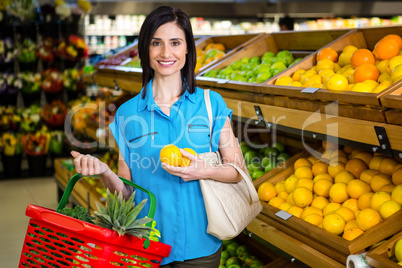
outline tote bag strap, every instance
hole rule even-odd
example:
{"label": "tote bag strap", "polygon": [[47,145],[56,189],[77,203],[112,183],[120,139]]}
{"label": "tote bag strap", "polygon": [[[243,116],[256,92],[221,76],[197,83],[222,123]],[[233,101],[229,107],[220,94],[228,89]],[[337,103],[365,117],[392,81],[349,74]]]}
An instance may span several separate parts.
{"label": "tote bag strap", "polygon": [[[230,163],[225,163],[222,165],[228,165],[234,167],[239,173],[243,178],[249,190],[250,196],[253,202],[259,202],[259,198],[257,192],[256,194],[255,188],[249,176],[241,169],[235,165]],[[210,140],[209,147],[211,153],[211,149],[212,129],[212,123],[213,119],[211,101],[210,103],[210,98],[209,89],[205,89],[204,92],[204,97],[209,120],[210,132]]]}

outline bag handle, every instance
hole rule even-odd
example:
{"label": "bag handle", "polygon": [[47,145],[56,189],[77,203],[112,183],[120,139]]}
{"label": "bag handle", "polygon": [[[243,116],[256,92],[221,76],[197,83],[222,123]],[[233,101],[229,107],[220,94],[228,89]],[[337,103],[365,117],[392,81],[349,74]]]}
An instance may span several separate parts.
{"label": "bag handle", "polygon": [[[239,172],[246,184],[249,190],[250,196],[253,202],[259,202],[259,198],[257,192],[256,194],[255,188],[250,177],[240,168],[233,164],[229,163],[225,163],[220,165],[228,165],[233,167]],[[205,89],[204,92],[204,97],[210,125],[210,141],[209,145],[210,151],[211,153],[212,128],[212,122],[213,118],[212,113],[212,108],[211,104],[210,99],[209,89]]]}
{"label": "bag handle", "polygon": [[[78,173],[72,177],[70,178],[56,210],[57,211],[63,209],[66,205],[70,196],[74,186],[78,180],[79,180],[84,177],[82,174]],[[138,185],[133,182],[121,177],[119,177],[123,182],[124,183],[142,191],[148,194],[150,202],[150,207],[147,218],[148,217],[153,219],[155,214],[156,208],[156,198],[154,194],[148,190]],[[146,224],[148,227],[152,227],[152,222],[150,222]],[[87,177],[100,177],[98,176],[84,176]]]}

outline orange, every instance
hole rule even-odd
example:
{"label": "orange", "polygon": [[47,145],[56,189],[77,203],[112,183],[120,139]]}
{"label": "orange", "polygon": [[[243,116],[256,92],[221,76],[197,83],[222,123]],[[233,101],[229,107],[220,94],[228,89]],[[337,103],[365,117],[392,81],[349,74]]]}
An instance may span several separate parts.
{"label": "orange", "polygon": [[350,209],[355,212],[356,212],[360,209],[358,203],[358,199],[350,198],[343,202],[342,207],[346,207]]}
{"label": "orange", "polygon": [[382,204],[387,201],[391,200],[391,196],[389,193],[385,192],[375,192],[371,199],[371,208],[376,210],[379,211]]}
{"label": "orange", "polygon": [[308,159],[304,158],[300,158],[296,160],[294,164],[294,167],[295,171],[298,167],[305,166],[312,167],[312,165],[310,161]]}
{"label": "orange", "polygon": [[322,216],[323,216],[323,211],[321,209],[314,207],[310,206],[305,208],[304,209],[304,210],[302,214],[301,213],[301,218],[304,219],[309,215],[312,214],[316,214]]}
{"label": "orange", "polygon": [[330,162],[329,166],[328,167],[328,173],[331,177],[335,178],[335,176],[343,170],[345,169],[345,164],[341,162],[337,162],[333,163]]}
{"label": "orange", "polygon": [[312,167],[312,172],[314,176],[318,175],[319,174],[324,174],[328,173],[328,164],[324,162],[320,161],[315,162]]}
{"label": "orange", "polygon": [[305,221],[317,226],[318,226],[322,223],[323,217],[324,216],[314,213],[310,213],[312,214],[308,214],[304,219]]}
{"label": "orange", "polygon": [[342,203],[348,199],[349,197],[349,196],[346,189],[347,188],[347,184],[343,183],[336,183],[332,185],[329,192],[329,195],[331,202]]}
{"label": "orange", "polygon": [[291,207],[286,211],[291,214],[293,214],[291,215],[298,217],[299,219],[303,211],[303,208],[297,206],[293,206]]}
{"label": "orange", "polygon": [[356,156],[362,152],[364,152],[363,150],[355,148],[353,148],[349,155],[350,157],[348,158],[353,159],[356,157]]}
{"label": "orange", "polygon": [[[190,159],[184,156],[183,155],[181,163],[181,167],[185,167],[189,165],[190,165],[191,161]],[[197,154],[193,149],[189,148],[185,148],[182,150],[184,150],[194,155],[198,155]]]}
{"label": "orange", "polygon": [[397,167],[396,165],[392,172],[394,173],[396,171],[401,168],[402,168],[402,164],[398,164]]}
{"label": "orange", "polygon": [[358,237],[359,236],[364,233],[364,231],[357,227],[351,227],[344,232],[342,236],[343,238],[349,241],[351,241]]}
{"label": "orange", "polygon": [[296,205],[295,204],[293,200],[293,191],[290,193],[289,193],[286,199],[286,202],[292,205]]}
{"label": "orange", "polygon": [[361,180],[369,184],[371,183],[372,178],[376,175],[380,173],[378,170],[368,169],[367,169],[363,171],[360,176],[360,180]]}
{"label": "orange", "polygon": [[226,51],[226,47],[221,43],[215,43],[212,48],[215,49],[225,52]]}
{"label": "orange", "polygon": [[341,155],[337,156],[331,157],[330,162],[330,164],[334,162],[340,162],[344,164],[346,164],[348,160],[349,160],[347,156],[344,156]]}
{"label": "orange", "polygon": [[346,223],[345,222],[341,215],[340,215],[336,213],[331,213],[325,216],[324,217],[322,223],[324,229],[332,233],[339,235],[343,232],[344,227]]}
{"label": "orange", "polygon": [[392,181],[394,185],[397,185],[402,184],[402,168],[400,168],[398,169],[393,171],[392,176]]}
{"label": "orange", "polygon": [[287,193],[289,193],[293,192],[296,187],[298,179],[295,175],[292,175],[286,179],[285,182],[285,189]]}
{"label": "orange", "polygon": [[316,58],[317,62],[323,59],[328,59],[334,62],[337,62],[338,58],[338,54],[334,49],[330,48],[322,48],[317,54]]}
{"label": "orange", "polygon": [[179,148],[175,145],[171,144],[168,144],[161,149],[160,154],[160,158],[162,163],[165,163],[172,166],[180,166],[182,161],[182,155]]}
{"label": "orange", "polygon": [[307,166],[303,166],[299,167],[295,170],[294,175],[298,178],[308,178],[313,179],[313,174],[311,168]]}
{"label": "orange", "polygon": [[336,183],[341,182],[346,184],[350,182],[352,180],[356,178],[354,176],[350,171],[346,170],[342,170],[335,176],[334,181]]}
{"label": "orange", "polygon": [[323,140],[322,143],[323,148],[326,150],[337,150],[339,146],[337,143],[326,141],[328,140]]}
{"label": "orange", "polygon": [[379,212],[382,218],[385,219],[389,217],[401,209],[401,205],[395,201],[394,200],[390,200],[385,202],[380,206]]}
{"label": "orange", "polygon": [[280,205],[286,202],[285,199],[281,198],[283,197],[276,196],[269,200],[268,204],[274,207],[279,208]]}
{"label": "orange", "polygon": [[356,220],[352,220],[350,221],[345,224],[344,231],[345,231],[353,227],[358,227],[357,221]]}
{"label": "orange", "polygon": [[356,219],[359,227],[361,230],[365,231],[369,229],[379,223],[380,223],[381,219],[379,212],[371,208],[368,208],[361,210]]}
{"label": "orange", "polygon": [[397,185],[392,192],[391,196],[392,200],[393,200],[400,204],[401,206],[402,204],[402,184],[398,185]]}
{"label": "orange", "polygon": [[388,34],[390,35],[386,35],[383,39],[390,38],[394,40],[398,43],[399,49],[400,50],[402,50],[402,39],[399,35],[395,34]]}
{"label": "orange", "polygon": [[343,148],[343,151],[348,154],[351,154],[354,150],[354,148],[350,146],[345,145]]}
{"label": "orange", "polygon": [[379,168],[380,173],[382,173],[388,175],[392,175],[392,172],[395,167],[399,164],[398,161],[393,158],[386,158],[381,161]]}
{"label": "orange", "polygon": [[371,192],[371,188],[370,185],[363,181],[359,179],[354,179],[347,184],[347,193],[348,193],[350,197],[357,199],[364,193],[369,192]]}
{"label": "orange", "polygon": [[373,158],[373,154],[369,152],[364,151],[362,152],[361,152],[357,154],[356,154],[354,158],[358,158],[362,160],[366,163],[367,166],[369,166],[369,164],[372,158]]}
{"label": "orange", "polygon": [[302,69],[295,71],[292,76],[293,81],[300,81],[301,76],[305,73],[306,73],[306,70]]}
{"label": "orange", "polygon": [[309,206],[311,203],[313,199],[313,196],[312,191],[304,187],[297,187],[293,192],[293,200],[295,204],[296,205],[303,208]]}
{"label": "orange", "polygon": [[351,62],[351,58],[354,52],[355,51],[350,51],[346,52],[343,52],[339,55],[338,62],[339,65],[344,67],[345,66],[350,64]]}
{"label": "orange", "polygon": [[377,192],[381,190],[381,189],[384,185],[391,184],[392,182],[389,176],[388,176],[384,174],[378,173],[380,174],[375,175],[371,181],[370,184],[370,186],[373,192]]}
{"label": "orange", "polygon": [[380,192],[382,191],[387,192],[391,194],[393,190],[396,186],[393,184],[386,184],[388,185],[384,185],[380,190]]}
{"label": "orange", "polygon": [[285,191],[281,192],[276,194],[278,195],[276,196],[281,197],[286,200],[289,194]]}
{"label": "orange", "polygon": [[331,159],[335,157],[337,157],[342,156],[347,157],[347,156],[346,152],[342,150],[337,149],[333,151],[330,156]]}
{"label": "orange", "polygon": [[293,205],[287,202],[283,203],[278,207],[280,210],[286,211],[293,206]]}
{"label": "orange", "polygon": [[355,68],[364,63],[376,64],[375,63],[375,59],[373,54],[370,50],[366,49],[357,49],[353,54],[350,62],[353,68]]}
{"label": "orange", "polygon": [[263,182],[259,187],[257,192],[260,200],[263,201],[267,202],[274,198],[277,194],[276,190],[273,184],[269,182]]}
{"label": "orange", "polygon": [[[316,65],[317,71],[320,71],[326,69],[333,69],[334,67],[334,62],[329,59],[324,58],[324,59],[319,60]],[[321,79],[321,76],[320,77]]]}
{"label": "orange", "polygon": [[385,157],[384,156],[376,155],[378,156],[373,156],[373,157],[370,162],[369,167],[369,169],[375,170],[379,170],[380,164],[383,159],[385,159]]}
{"label": "orange", "polygon": [[294,81],[293,80],[290,76],[283,76],[279,77],[275,82],[275,85],[286,86],[287,86]]}
{"label": "orange", "polygon": [[380,60],[388,60],[393,57],[398,55],[400,50],[400,48],[398,42],[392,38],[383,38],[377,42],[374,48],[373,53],[376,58]]}
{"label": "orange", "polygon": [[356,178],[360,178],[360,174],[365,170],[369,168],[368,167],[364,161],[358,158],[355,158],[350,160],[346,163],[345,170],[346,170],[350,171],[354,176]]}
{"label": "orange", "polygon": [[341,207],[341,204],[333,202],[330,202],[329,204],[324,207],[323,212],[323,216],[325,216]]}
{"label": "orange", "polygon": [[358,66],[357,66],[353,75],[354,80],[357,84],[366,80],[372,80],[377,81],[378,77],[379,77],[380,73],[376,66],[374,64],[370,63],[363,63]]}
{"label": "orange", "polygon": [[286,191],[285,185],[285,181],[279,181],[281,182],[278,182],[275,184],[275,188],[278,194],[282,192]]}
{"label": "orange", "polygon": [[335,211],[331,213],[336,213],[340,215],[345,221],[346,222],[348,222],[352,220],[355,220],[356,217],[354,211],[353,212],[350,208],[344,207],[340,207]]}
{"label": "orange", "polygon": [[371,199],[374,194],[373,192],[369,192],[361,195],[358,201],[358,205],[360,209],[371,208]]}
{"label": "orange", "polygon": [[300,178],[297,183],[296,186],[296,188],[300,187],[304,187],[310,190],[310,191],[314,191],[313,190],[314,183],[312,179],[306,178]]}
{"label": "orange", "polygon": [[335,181],[334,180],[329,174],[318,174],[318,175],[314,177],[313,182],[315,183],[320,180],[323,179],[327,180],[331,182]]}
{"label": "orange", "polygon": [[331,188],[333,185],[334,184],[330,181],[325,179],[321,179],[314,183],[314,185],[313,190],[316,195],[324,197],[329,197],[329,193]]}
{"label": "orange", "polygon": [[313,207],[317,208],[321,210],[329,203],[328,199],[322,196],[316,196],[313,200],[310,206]]}
{"label": "orange", "polygon": [[319,161],[316,157],[312,156],[310,156],[307,158],[310,163],[313,164],[317,161]]}

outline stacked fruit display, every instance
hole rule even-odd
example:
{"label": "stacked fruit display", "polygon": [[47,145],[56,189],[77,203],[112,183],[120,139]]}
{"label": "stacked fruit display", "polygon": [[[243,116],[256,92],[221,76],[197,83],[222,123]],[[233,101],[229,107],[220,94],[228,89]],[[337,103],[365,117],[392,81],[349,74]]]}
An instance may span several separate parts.
{"label": "stacked fruit display", "polygon": [[226,54],[226,47],[221,43],[210,43],[206,45],[204,49],[201,49],[197,48],[196,53],[197,59],[196,63],[195,72],[198,72],[201,68],[210,63],[220,58]]}
{"label": "stacked fruit display", "polygon": [[262,261],[257,258],[256,256],[252,255],[252,253],[248,247],[232,239],[233,240],[226,240],[222,241],[222,250],[220,264],[219,268],[260,268],[264,266]]}
{"label": "stacked fruit display", "polygon": [[285,86],[323,88],[333,92],[341,92],[345,91],[374,93],[378,93],[382,91],[398,81],[402,80],[402,38],[398,35],[390,34],[378,41],[372,51],[365,48],[358,48],[352,45],[347,45],[339,52],[330,47],[323,48],[316,54],[316,65],[308,69],[300,69],[296,71],[291,75],[279,77],[275,82],[275,85]]}
{"label": "stacked fruit display", "polygon": [[202,76],[209,77],[238,81],[254,83],[262,83],[266,81],[270,78],[282,72],[290,66],[299,62],[302,58],[295,59],[293,55],[287,50],[282,50],[277,53],[269,52],[264,53],[261,57],[256,56],[251,58],[245,57],[240,60],[234,62],[222,69],[214,69],[207,72]]}
{"label": "stacked fruit display", "polygon": [[285,211],[312,224],[319,226],[332,233],[339,235],[348,240],[352,240],[374,226],[400,210],[402,203],[402,163],[396,159],[379,154],[375,154],[346,146],[341,149],[335,144],[323,142],[324,151],[319,159],[313,156],[296,160],[294,164],[294,173],[289,177],[275,184],[266,181],[259,186],[258,191],[260,199],[275,207]]}

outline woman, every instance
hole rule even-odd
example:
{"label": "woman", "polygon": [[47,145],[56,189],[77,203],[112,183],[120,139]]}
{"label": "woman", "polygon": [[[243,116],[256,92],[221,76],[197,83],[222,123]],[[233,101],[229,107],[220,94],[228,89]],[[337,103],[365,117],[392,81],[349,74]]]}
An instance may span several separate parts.
{"label": "woman", "polygon": [[[172,246],[171,255],[162,261],[162,267],[218,267],[220,262],[221,240],[205,232],[208,224],[200,185],[198,180],[208,178],[225,182],[239,182],[243,177],[232,167],[207,167],[199,157],[181,149],[182,154],[192,160],[188,167],[174,167],[160,162],[159,156],[161,148],[168,144],[174,144],[181,148],[191,148],[199,154],[209,151],[210,141],[209,123],[202,89],[196,87],[194,70],[196,61],[196,51],[190,22],[184,11],[163,5],[151,12],[144,21],[139,36],[139,54],[143,71],[143,87],[140,93],[119,107],[113,122],[109,125],[120,151],[118,175],[131,180],[154,193],[157,200],[155,219],[162,236],[160,241]],[[214,120],[212,128],[211,151],[220,151],[224,161],[232,163],[244,169],[244,162],[238,145],[230,125],[231,110],[227,108],[222,97],[211,90],[210,95]],[[106,165],[94,157],[72,152],[77,172],[87,175],[99,175],[102,181],[111,191],[122,191],[127,199],[132,192],[131,187],[126,187]],[[135,196],[136,204],[148,196],[138,190]],[[144,217],[149,209],[146,205],[138,217]]]}

